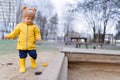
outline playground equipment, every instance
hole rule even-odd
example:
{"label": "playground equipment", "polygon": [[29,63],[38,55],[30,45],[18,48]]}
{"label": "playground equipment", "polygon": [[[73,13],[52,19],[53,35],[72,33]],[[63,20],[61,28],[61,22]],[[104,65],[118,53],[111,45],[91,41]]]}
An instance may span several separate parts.
{"label": "playground equipment", "polygon": [[[120,64],[120,51],[108,50],[92,49],[86,49],[70,48],[63,48],[61,51],[51,64],[47,67],[46,68],[44,72],[40,75],[39,80],[82,80],[80,79],[85,80],[92,80],[94,78],[95,80],[98,80],[98,79],[96,79],[98,77],[99,79],[99,80],[104,80],[107,78],[109,78],[109,80],[114,80],[115,78],[117,79],[116,75],[112,75],[111,77],[111,73],[108,71],[112,71],[111,72],[116,74],[116,73],[120,72],[119,68]],[[92,65],[88,64],[87,67],[88,71],[89,70],[91,69],[88,69],[94,66],[96,72],[94,74],[90,72],[89,76],[91,77],[85,77],[87,76],[85,75],[78,76],[74,78],[69,74],[69,70],[72,69],[67,66],[69,66],[71,62],[75,64],[88,63],[93,63]],[[106,68],[96,68],[104,65],[109,65],[108,67],[104,66]],[[80,69],[77,68],[77,73],[80,73],[80,71],[78,71],[82,69],[83,68]],[[95,76],[95,74],[96,74],[100,74],[95,77],[93,77],[91,76],[93,75]],[[105,73],[104,77],[101,76],[104,75],[99,73],[101,73]],[[73,71],[74,73],[75,67],[72,67],[74,68]],[[69,77],[72,77],[72,79],[69,79]],[[82,74],[84,70],[83,69],[81,75]],[[85,67],[87,66],[82,66]],[[86,71],[85,69],[85,71],[84,74]],[[119,75],[118,73],[117,76]],[[101,70],[103,69],[103,71]],[[97,66],[96,65],[97,63]]]}

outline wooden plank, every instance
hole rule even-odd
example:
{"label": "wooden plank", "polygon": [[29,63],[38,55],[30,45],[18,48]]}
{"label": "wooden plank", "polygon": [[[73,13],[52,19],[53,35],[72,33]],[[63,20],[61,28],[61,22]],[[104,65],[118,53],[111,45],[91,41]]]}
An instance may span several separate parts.
{"label": "wooden plank", "polygon": [[68,58],[66,57],[64,57],[64,61],[63,61],[62,65],[58,79],[59,80],[69,80],[67,79],[68,77]]}
{"label": "wooden plank", "polygon": [[82,62],[96,62],[109,63],[120,63],[120,56],[116,56],[106,55],[98,55],[84,54],[66,54],[67,58],[68,56],[68,61],[71,62],[81,61]]}
{"label": "wooden plank", "polygon": [[60,51],[66,54],[64,55],[68,57],[68,61],[74,61],[72,62],[76,61],[91,62],[97,62],[112,63],[120,63],[120,51],[111,50],[107,50],[93,49],[85,49],[71,48],[64,48]]}
{"label": "wooden plank", "polygon": [[60,51],[67,54],[68,53],[72,53],[85,54],[94,54],[99,55],[97,54],[104,55],[115,55],[120,56],[120,51],[111,50],[107,50],[97,49],[87,49],[73,48],[64,48]]}
{"label": "wooden plank", "polygon": [[92,45],[92,43],[88,43],[78,42],[65,42],[65,45],[68,45],[75,44],[77,49],[79,47],[82,45],[85,45],[87,49],[88,47],[88,45]]}
{"label": "wooden plank", "polygon": [[52,60],[54,61],[44,70],[44,72],[40,75],[38,80],[58,80],[58,79],[62,65],[65,55],[62,53],[58,54],[58,56],[54,59],[56,60]]}

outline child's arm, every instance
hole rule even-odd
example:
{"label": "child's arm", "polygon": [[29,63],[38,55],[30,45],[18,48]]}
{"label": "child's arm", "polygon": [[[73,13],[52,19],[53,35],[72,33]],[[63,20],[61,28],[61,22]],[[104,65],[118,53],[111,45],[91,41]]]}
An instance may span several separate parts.
{"label": "child's arm", "polygon": [[35,33],[36,41],[41,41],[41,35],[40,30],[37,26],[35,29]]}
{"label": "child's arm", "polygon": [[19,34],[19,27],[16,27],[13,32],[12,32],[6,36],[4,36],[5,41],[6,40],[9,39],[13,39],[17,37]]}

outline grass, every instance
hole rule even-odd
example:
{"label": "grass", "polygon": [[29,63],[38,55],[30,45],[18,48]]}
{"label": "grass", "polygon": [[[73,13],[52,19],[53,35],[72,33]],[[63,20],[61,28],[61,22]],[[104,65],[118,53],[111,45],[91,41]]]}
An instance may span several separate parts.
{"label": "grass", "polygon": [[0,40],[0,55],[6,54],[10,54],[15,53],[17,52],[16,47],[16,43],[17,45],[16,40]]}
{"label": "grass", "polygon": [[[10,54],[14,54],[18,53],[18,50],[16,50],[17,42],[17,40],[0,40],[0,55]],[[75,47],[75,45],[71,46],[66,46],[63,44],[56,43],[52,42],[46,42],[45,41],[37,43],[37,52],[44,51],[49,51],[47,52],[52,51],[59,51],[61,48],[66,47]],[[109,46],[104,46],[104,49],[116,50],[120,50],[120,47],[118,46],[113,46],[107,45]],[[85,48],[85,46],[81,46],[81,48]],[[93,48],[93,46],[89,46],[89,48]]]}
{"label": "grass", "polygon": [[[17,40],[0,40],[0,55],[11,54],[19,53],[18,52],[17,48],[16,50],[17,44]],[[53,44],[46,42],[41,42],[37,43],[37,52],[42,51],[59,51],[59,48],[55,46],[57,46],[58,45],[54,46]]]}

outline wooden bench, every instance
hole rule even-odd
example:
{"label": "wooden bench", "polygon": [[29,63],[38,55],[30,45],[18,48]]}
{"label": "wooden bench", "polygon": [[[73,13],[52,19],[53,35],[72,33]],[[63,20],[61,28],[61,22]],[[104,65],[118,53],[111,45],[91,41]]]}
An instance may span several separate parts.
{"label": "wooden bench", "polygon": [[88,50],[88,45],[93,45],[91,43],[87,43],[77,42],[65,42],[65,45],[69,45],[73,44],[77,45],[74,47],[78,48],[82,46],[80,45],[85,45],[85,46]]}
{"label": "wooden bench", "polygon": [[79,48],[82,46],[80,45],[85,45],[85,46],[88,50],[89,46],[89,45],[93,45],[94,47],[92,48],[96,49],[97,46],[100,46],[102,49],[104,44],[105,45],[104,43],[92,43],[86,42],[88,43],[80,42],[65,42],[65,45],[69,45],[73,44],[77,45],[74,47]]}

